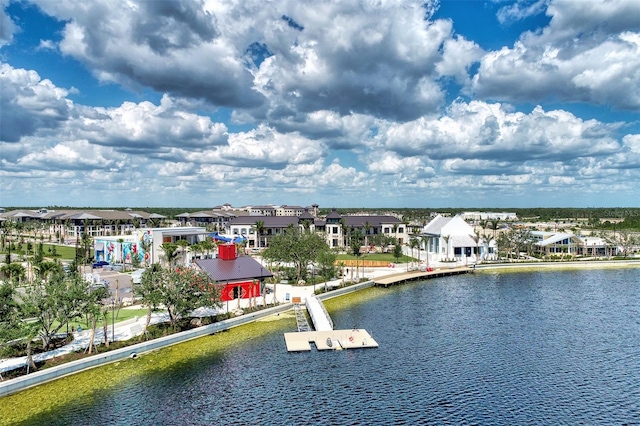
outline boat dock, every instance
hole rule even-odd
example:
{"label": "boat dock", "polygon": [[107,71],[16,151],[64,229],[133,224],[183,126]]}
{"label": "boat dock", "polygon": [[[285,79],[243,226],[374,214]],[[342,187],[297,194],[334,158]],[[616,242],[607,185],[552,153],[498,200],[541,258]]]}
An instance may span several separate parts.
{"label": "boat dock", "polygon": [[340,330],[320,331],[298,332],[291,332],[284,335],[288,352],[302,352],[311,350],[311,343],[314,343],[318,350],[335,350],[365,348],[377,348],[378,344],[369,334],[366,330],[360,329],[355,329],[351,330]]}
{"label": "boat dock", "polygon": [[423,271],[410,271],[373,279],[375,286],[379,286],[388,287],[388,286],[416,280],[464,274],[473,272],[473,268],[465,266],[463,267],[445,268]]}
{"label": "boat dock", "polygon": [[311,350],[311,342],[315,345],[318,350],[336,350],[362,348],[377,348],[378,344],[369,334],[366,330],[359,329],[345,330],[333,330],[333,323],[322,302],[314,296],[306,297],[305,304],[315,330],[311,331],[310,330],[298,299],[294,307],[298,325],[298,332],[285,333],[284,336],[288,352],[299,352]]}

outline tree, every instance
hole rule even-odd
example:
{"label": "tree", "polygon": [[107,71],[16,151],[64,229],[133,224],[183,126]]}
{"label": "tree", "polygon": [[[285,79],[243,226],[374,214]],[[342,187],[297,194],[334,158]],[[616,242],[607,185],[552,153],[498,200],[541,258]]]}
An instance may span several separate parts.
{"label": "tree", "polygon": [[394,244],[394,249],[393,253],[395,260],[396,258],[396,263],[398,263],[403,254],[402,251],[402,246],[397,240],[395,246]]}
{"label": "tree", "polygon": [[324,279],[326,288],[327,281],[334,277],[336,273],[336,268],[335,263],[337,259],[337,254],[332,250],[329,249],[320,251],[317,258],[318,268],[319,275]]}
{"label": "tree", "polygon": [[19,284],[25,279],[26,275],[26,271],[24,267],[19,263],[10,263],[3,265],[0,269],[8,278],[11,283]]}
{"label": "tree", "polygon": [[146,238],[142,238],[140,242],[140,246],[144,254],[144,261],[146,265],[151,257],[150,252],[152,245],[151,240]]}
{"label": "tree", "polygon": [[358,277],[358,269],[359,257],[361,254],[360,250],[362,243],[362,235],[360,231],[352,229],[350,236],[350,246],[352,253],[356,258],[356,277]]}
{"label": "tree", "polygon": [[494,220],[490,222],[491,224],[491,228],[493,231],[493,235],[494,241],[496,238],[496,232],[499,227],[499,222],[498,220]]}
{"label": "tree", "polygon": [[410,238],[410,242],[411,254],[413,258],[414,256],[414,249],[418,249],[418,263],[420,263],[420,240],[417,238],[412,238],[411,240]]}
{"label": "tree", "polygon": [[182,263],[185,264],[187,263],[187,259],[189,248],[190,245],[188,241],[184,239],[179,239],[176,243],[179,248],[179,252],[183,253],[182,254],[183,260],[182,258]]}
{"label": "tree", "polygon": [[479,263],[480,259],[479,246],[480,236],[476,234],[470,234],[469,236],[474,240],[475,244],[476,252],[475,251],[476,259],[476,263]]}
{"label": "tree", "polygon": [[616,248],[620,248],[622,252],[623,257],[627,257],[634,246],[634,245],[638,244],[638,240],[630,231],[626,229],[622,229],[616,233],[610,234],[605,234],[604,237],[606,243]]}
{"label": "tree", "polygon": [[18,302],[15,290],[15,286],[10,282],[0,283],[0,346],[5,342],[22,337],[20,333],[20,306]]}
{"label": "tree", "polygon": [[43,280],[47,280],[51,274],[56,273],[63,273],[62,267],[59,262],[49,261],[43,261],[39,263],[33,265],[36,272],[38,278]]}
{"label": "tree", "polygon": [[365,242],[365,246],[369,247],[368,246],[368,236],[372,227],[372,224],[367,221],[365,221],[363,225]]}
{"label": "tree", "polygon": [[270,261],[281,262],[293,262],[298,282],[306,276],[308,265],[315,259],[321,251],[329,249],[323,237],[314,232],[302,230],[291,225],[284,232],[273,237],[270,241],[269,246],[262,254],[264,258]]}
{"label": "tree", "polygon": [[160,301],[166,308],[169,316],[170,324],[176,330],[178,320],[185,317],[198,307],[220,307],[220,297],[218,287],[214,284],[206,273],[190,268],[172,268],[162,270],[160,274],[161,284],[158,288]]}
{"label": "tree", "polygon": [[446,259],[448,262],[449,258],[449,243],[451,236],[449,235],[443,235],[442,237],[445,243],[446,247]]}
{"label": "tree", "polygon": [[165,261],[166,261],[168,266],[170,267],[174,266],[175,259],[177,258],[178,250],[178,245],[173,243],[167,243],[162,243],[161,247],[163,251]]}
{"label": "tree", "polygon": [[261,239],[263,238],[261,238],[265,230],[265,226],[264,221],[260,220],[256,221],[254,225],[256,233],[258,237],[257,241],[258,247],[263,247],[267,244],[262,244]]}
{"label": "tree", "polygon": [[[91,331],[88,348],[86,350],[87,354],[92,354],[95,347],[95,337],[98,319],[105,319],[108,314],[108,309],[103,305],[102,300],[108,297],[108,290],[102,286],[94,288],[89,288],[87,292],[84,295],[82,302],[81,313],[85,315],[89,320]],[[108,336],[105,336],[105,341],[108,341]]]}
{"label": "tree", "polygon": [[[23,300],[24,310],[37,326],[38,334],[42,342],[43,349],[47,348],[53,336],[64,327],[73,318],[85,313],[87,301],[90,293],[86,284],[78,275],[70,278],[66,277],[62,274],[56,273],[51,276],[49,280],[36,280],[32,286],[26,288]],[[102,296],[106,296],[106,289],[102,288]]]}
{"label": "tree", "polygon": [[145,331],[150,324],[152,312],[157,309],[161,302],[162,298],[162,294],[161,290],[163,271],[162,266],[158,263],[154,263],[142,273],[140,288],[138,288],[138,293],[141,298],[142,304],[147,306],[147,316],[145,326]]}

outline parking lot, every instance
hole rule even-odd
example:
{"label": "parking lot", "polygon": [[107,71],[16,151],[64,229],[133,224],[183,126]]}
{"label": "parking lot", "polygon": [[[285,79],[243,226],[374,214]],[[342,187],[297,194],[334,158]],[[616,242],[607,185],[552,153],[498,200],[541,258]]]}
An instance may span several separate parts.
{"label": "parking lot", "polygon": [[131,276],[129,273],[125,273],[105,268],[93,268],[90,266],[86,266],[83,271],[83,275],[92,274],[94,282],[96,281],[100,282],[104,281],[110,293],[111,298],[122,301],[131,300],[132,294],[132,287],[133,285]]}

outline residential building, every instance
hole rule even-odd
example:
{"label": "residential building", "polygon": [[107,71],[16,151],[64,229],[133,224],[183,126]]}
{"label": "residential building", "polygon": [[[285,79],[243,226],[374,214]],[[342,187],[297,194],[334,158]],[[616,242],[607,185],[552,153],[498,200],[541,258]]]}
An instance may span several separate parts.
{"label": "residential building", "polygon": [[[400,244],[405,244],[408,240],[408,231],[406,225],[399,219],[394,216],[378,215],[358,215],[360,216],[340,215],[334,208],[324,219],[316,217],[307,210],[299,216],[251,216],[237,217],[229,221],[226,234],[233,235],[242,235],[248,238],[248,248],[258,248],[267,247],[270,239],[274,236],[283,233],[290,225],[301,229],[306,228],[324,235],[330,248],[346,248],[349,233],[355,230],[360,231],[365,238],[364,244],[371,244],[371,237],[378,235],[383,235],[396,238]],[[260,223],[262,232],[258,233],[257,227]],[[316,207],[313,212],[318,212]]]}

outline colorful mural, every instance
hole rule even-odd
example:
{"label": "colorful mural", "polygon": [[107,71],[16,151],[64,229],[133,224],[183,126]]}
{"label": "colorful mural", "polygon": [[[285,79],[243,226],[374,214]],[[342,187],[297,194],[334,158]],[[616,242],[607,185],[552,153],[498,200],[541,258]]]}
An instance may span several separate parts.
{"label": "colorful mural", "polygon": [[116,239],[110,238],[97,238],[94,240],[95,254],[94,256],[96,260],[105,260],[112,264],[121,263],[132,263],[132,258],[133,260],[136,256],[141,263],[148,259],[148,253],[145,253],[142,247],[150,247],[150,245],[147,246],[146,243],[141,244],[140,242],[145,240],[143,235],[138,235],[138,241],[123,241],[121,242]]}

